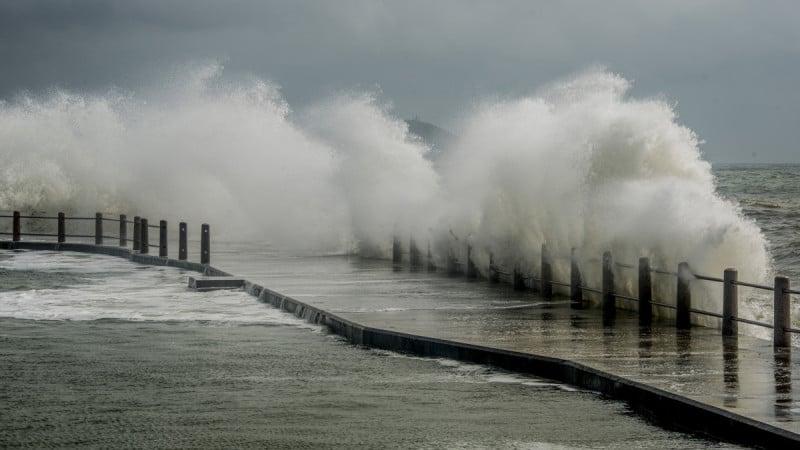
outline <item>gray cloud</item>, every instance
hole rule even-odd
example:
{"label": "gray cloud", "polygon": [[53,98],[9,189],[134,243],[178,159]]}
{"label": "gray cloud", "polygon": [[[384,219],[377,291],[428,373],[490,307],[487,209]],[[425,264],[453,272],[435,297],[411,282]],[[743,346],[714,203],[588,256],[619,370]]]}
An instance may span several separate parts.
{"label": "gray cloud", "polygon": [[413,115],[448,126],[475,102],[489,96],[511,97],[528,94],[544,83],[597,63],[634,80],[634,96],[662,95],[676,104],[680,119],[707,141],[702,148],[711,161],[752,161],[754,152],[760,161],[800,161],[796,146],[800,99],[795,83],[800,77],[800,7],[793,2],[699,1],[643,2],[539,1],[270,1],[9,1],[0,2],[0,98],[11,98],[22,90],[37,92],[55,86],[82,91],[109,87],[136,88],[159,78],[176,63],[206,59],[222,59],[228,76],[255,74],[278,83],[290,104],[301,106],[340,89],[380,87],[402,117]]}

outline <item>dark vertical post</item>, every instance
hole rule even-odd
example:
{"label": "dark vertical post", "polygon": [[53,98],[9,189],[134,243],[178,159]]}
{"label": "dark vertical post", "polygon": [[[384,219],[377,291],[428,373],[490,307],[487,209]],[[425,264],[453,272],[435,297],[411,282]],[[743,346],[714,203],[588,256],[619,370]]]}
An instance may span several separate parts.
{"label": "dark vertical post", "polygon": [[521,271],[520,264],[516,264],[514,269],[513,276],[513,290],[525,290],[525,285],[524,278]]}
{"label": "dark vertical post", "polygon": [[401,244],[398,236],[393,237],[392,258],[393,264],[400,264],[402,260],[402,255]]}
{"label": "dark vertical post", "polygon": [[145,218],[141,218],[140,221],[141,234],[140,251],[143,254],[149,254],[149,229],[148,220]]}
{"label": "dark vertical post", "polygon": [[783,276],[777,276],[774,281],[774,347],[785,347],[787,348],[791,346],[791,333],[789,330],[791,326],[790,294],[787,292],[790,288],[790,283],[788,278]]}
{"label": "dark vertical post", "polygon": [[97,212],[95,216],[95,245],[103,245],[103,218],[102,213]]}
{"label": "dark vertical post", "polygon": [[427,271],[432,272],[436,270],[436,268],[432,255],[430,242],[428,243],[427,252]]}
{"label": "dark vertical post", "polygon": [[542,297],[549,299],[553,297],[552,274],[552,268],[550,262],[550,258],[546,244],[543,243],[541,247],[541,264],[540,271]]}
{"label": "dark vertical post", "polygon": [[13,211],[12,235],[12,241],[16,242],[20,241],[21,236],[20,217],[20,211]]}
{"label": "dark vertical post", "polygon": [[119,219],[119,247],[127,247],[127,216],[124,214],[120,214]]}
{"label": "dark vertical post", "polygon": [[723,299],[723,309],[722,332],[723,336],[734,336],[738,335],[738,322],[735,320],[738,316],[738,286],[735,284],[738,278],[738,270],[729,268],[724,270]]}
{"label": "dark vertical post", "polygon": [[571,261],[570,284],[570,289],[571,309],[581,309],[583,299],[581,287],[581,276],[576,257],[576,248],[571,248]]}
{"label": "dark vertical post", "polygon": [[495,265],[494,254],[490,252],[489,269],[489,281],[492,283],[498,283],[499,281],[499,271],[498,273],[497,268]]}
{"label": "dark vertical post", "polygon": [[447,261],[447,268],[448,274],[453,275],[454,275],[458,272],[457,263],[454,255],[452,250],[448,250]]}
{"label": "dark vertical post", "polygon": [[610,326],[614,324],[616,312],[614,279],[612,254],[608,251],[603,254],[602,267],[602,299],[603,321],[603,326]]}
{"label": "dark vertical post", "polygon": [[61,243],[65,242],[65,215],[63,212],[59,212],[58,215],[58,229],[57,233],[58,235],[57,239],[59,243]]}
{"label": "dark vertical post", "polygon": [[133,250],[138,252],[141,248],[141,218],[138,216],[134,216],[134,223],[133,246]]}
{"label": "dark vertical post", "polygon": [[208,224],[201,224],[201,264],[210,264],[210,228]]}
{"label": "dark vertical post", "polygon": [[160,220],[159,227],[159,257],[168,257],[167,229],[167,221],[163,220]]}
{"label": "dark vertical post", "polygon": [[638,318],[640,327],[648,327],[652,325],[652,274],[650,269],[649,258],[645,257],[639,258],[638,275]]}
{"label": "dark vertical post", "polygon": [[687,262],[679,263],[677,280],[676,301],[677,312],[676,313],[676,327],[679,329],[687,329],[691,328],[690,312],[691,304],[691,296],[689,283],[692,276]]}
{"label": "dark vertical post", "polygon": [[477,278],[477,270],[471,255],[472,248],[469,244],[467,247],[467,258],[466,277],[471,279],[473,278]]}
{"label": "dark vertical post", "polygon": [[411,236],[409,243],[409,261],[411,268],[417,269],[421,264],[421,260],[419,248],[417,246],[415,240]]}
{"label": "dark vertical post", "polygon": [[187,260],[187,224],[184,222],[180,222],[179,227],[179,260]]}

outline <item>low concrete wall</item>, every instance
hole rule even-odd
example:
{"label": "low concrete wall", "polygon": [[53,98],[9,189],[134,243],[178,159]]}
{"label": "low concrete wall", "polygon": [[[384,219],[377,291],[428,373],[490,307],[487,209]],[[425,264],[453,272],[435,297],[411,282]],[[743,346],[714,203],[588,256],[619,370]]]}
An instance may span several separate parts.
{"label": "low concrete wall", "polygon": [[473,363],[489,365],[511,371],[529,374],[554,380],[598,392],[626,402],[638,413],[664,426],[686,432],[700,434],[725,441],[767,448],[792,448],[800,443],[800,435],[709,405],[568,360],[505,350],[368,327],[348,320],[250,282],[245,282],[245,290],[262,301],[312,323],[326,326],[334,333],[344,337],[352,344],[423,356],[448,358]]}
{"label": "low concrete wall", "polygon": [[[543,377],[598,392],[626,402],[636,411],[664,426],[691,433],[698,433],[726,441],[766,448],[793,448],[800,443],[800,435],[711,406],[602,371],[572,361],[469,344],[367,327],[250,282],[245,281],[244,290],[261,301],[288,312],[309,322],[325,326],[332,332],[345,338],[353,344],[424,356],[440,357],[493,366],[507,370]],[[126,248],[68,243],[10,242],[0,242],[1,249],[19,249],[86,252],[122,257],[138,263],[177,267],[213,276],[232,276],[222,271],[206,265],[135,253]]]}
{"label": "low concrete wall", "polygon": [[167,266],[180,268],[201,273],[207,276],[232,276],[227,273],[211,266],[193,262],[178,260],[146,254],[136,253],[125,247],[107,246],[93,244],[40,242],[22,241],[18,242],[6,241],[0,241],[0,249],[18,249],[48,251],[70,251],[86,253],[100,254],[124,258],[137,263],[158,266]]}

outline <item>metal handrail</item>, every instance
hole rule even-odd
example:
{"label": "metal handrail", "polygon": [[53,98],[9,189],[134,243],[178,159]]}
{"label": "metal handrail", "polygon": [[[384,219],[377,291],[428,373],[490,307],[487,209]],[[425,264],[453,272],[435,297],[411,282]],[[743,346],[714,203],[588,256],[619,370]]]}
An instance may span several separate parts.
{"label": "metal handrail", "polygon": [[774,291],[774,287],[770,286],[762,285],[740,281],[734,281],[733,284],[743,286],[750,287],[763,290]]}

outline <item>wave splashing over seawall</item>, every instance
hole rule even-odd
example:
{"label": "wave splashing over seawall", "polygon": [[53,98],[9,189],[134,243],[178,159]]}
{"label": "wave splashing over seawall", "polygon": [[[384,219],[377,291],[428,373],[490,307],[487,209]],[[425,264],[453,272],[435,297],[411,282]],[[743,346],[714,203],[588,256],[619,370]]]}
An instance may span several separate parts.
{"label": "wave splashing over seawall", "polygon": [[[570,248],[577,247],[586,265],[610,249],[617,261],[635,263],[640,256],[650,256],[653,266],[674,270],[679,261],[688,261],[697,272],[719,276],[725,267],[737,267],[741,279],[761,281],[769,269],[769,257],[761,230],[732,202],[717,196],[710,165],[702,159],[696,134],[678,123],[673,107],[663,99],[635,99],[628,97],[629,81],[600,68],[553,84],[526,98],[483,103],[462,121],[459,138],[445,149],[435,165],[425,157],[428,150],[374,93],[339,93],[301,111],[293,111],[273,85],[260,80],[230,82],[223,80],[221,65],[207,65],[184,69],[163,86],[136,94],[111,91],[101,95],[79,95],[58,90],[41,97],[24,96],[0,105],[0,205],[1,209],[146,212],[150,217],[213,223],[218,236],[229,239],[261,239],[280,246],[329,251],[357,251],[369,256],[389,254],[392,235],[413,236],[423,248],[428,242],[440,263],[448,253],[461,254],[469,243],[479,267],[486,268],[490,251],[501,265],[536,270],[542,242],[558,257],[553,274],[561,280],[568,278]],[[634,273],[620,277],[622,289],[635,290]]]}

